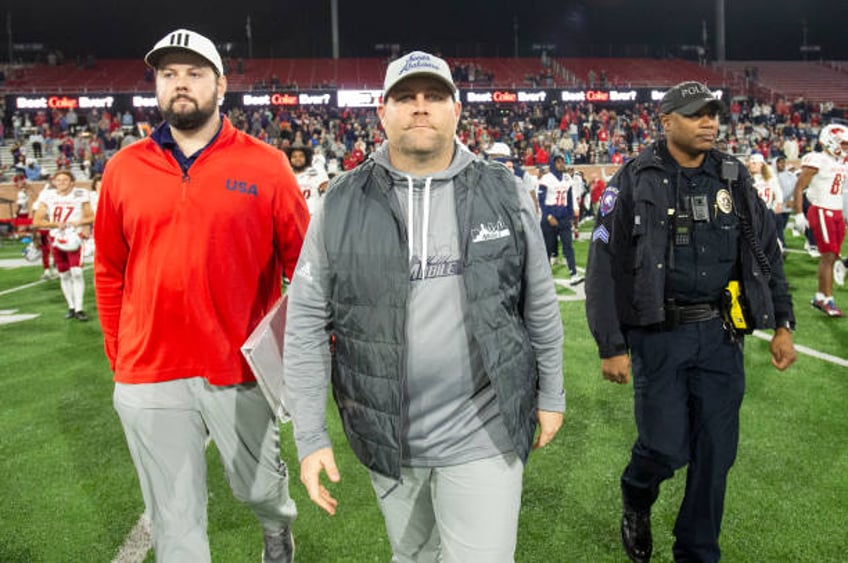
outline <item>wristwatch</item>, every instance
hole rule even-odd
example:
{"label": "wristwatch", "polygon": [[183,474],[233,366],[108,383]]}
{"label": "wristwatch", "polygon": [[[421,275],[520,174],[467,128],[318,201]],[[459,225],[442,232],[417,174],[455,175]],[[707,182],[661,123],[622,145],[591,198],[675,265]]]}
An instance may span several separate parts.
{"label": "wristwatch", "polygon": [[795,333],[794,323],[790,322],[791,321],[787,319],[777,323],[776,328],[783,328],[787,330],[791,333]]}

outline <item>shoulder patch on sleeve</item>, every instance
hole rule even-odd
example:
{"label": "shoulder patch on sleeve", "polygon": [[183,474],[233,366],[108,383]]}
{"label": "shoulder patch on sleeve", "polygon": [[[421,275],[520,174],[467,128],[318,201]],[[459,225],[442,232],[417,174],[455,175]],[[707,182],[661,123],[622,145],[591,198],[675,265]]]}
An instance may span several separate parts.
{"label": "shoulder patch on sleeve", "polygon": [[619,192],[618,188],[614,186],[608,186],[601,195],[599,212],[602,217],[610,213],[614,208]]}

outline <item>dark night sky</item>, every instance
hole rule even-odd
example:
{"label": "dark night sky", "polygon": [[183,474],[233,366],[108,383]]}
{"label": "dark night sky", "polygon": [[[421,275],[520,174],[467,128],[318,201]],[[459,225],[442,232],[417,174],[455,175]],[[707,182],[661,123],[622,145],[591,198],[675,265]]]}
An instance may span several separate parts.
{"label": "dark night sky", "polygon": [[[356,3],[339,0],[340,56],[379,56],[373,46],[382,43],[400,43],[401,49],[424,48],[439,51],[448,56],[510,56],[513,51],[513,18],[518,17],[521,56],[532,56],[531,43],[555,43],[558,56],[650,56],[675,53],[678,45],[701,43],[701,21],[706,21],[711,49],[715,38],[715,0],[591,0],[569,1],[538,0],[534,2],[491,0],[410,2],[362,1]],[[100,58],[140,58],[159,37],[176,27],[190,27],[213,38],[218,43],[233,42],[233,55],[247,56],[245,21],[251,15],[254,57],[331,57],[330,0],[298,2],[259,0],[188,2],[176,0],[140,0],[135,2],[43,0],[34,4],[10,1],[0,11],[2,20],[0,58],[8,60],[7,14],[11,12],[14,43],[37,42],[63,50],[66,56],[93,54]],[[848,39],[844,30],[848,17],[848,0],[726,0],[726,53],[729,60],[764,59],[799,59],[804,17],[808,26],[807,43],[821,45],[823,58],[848,60]]]}

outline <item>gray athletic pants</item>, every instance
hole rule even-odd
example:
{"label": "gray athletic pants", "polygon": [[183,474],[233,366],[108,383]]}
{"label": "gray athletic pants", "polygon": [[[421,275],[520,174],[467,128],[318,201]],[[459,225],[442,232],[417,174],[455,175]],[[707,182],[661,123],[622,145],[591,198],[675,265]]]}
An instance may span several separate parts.
{"label": "gray athletic pants", "polygon": [[112,402],[122,422],[131,455],[137,471],[147,512],[151,518],[153,542],[157,563],[210,562],[207,534],[207,503],[205,443],[209,434],[219,450],[230,486],[236,498],[249,506],[267,531],[277,531],[294,521],[297,508],[288,493],[287,470],[279,455],[279,428],[269,407],[256,383],[220,387],[208,384],[204,378],[195,377],[153,384],[116,384]]}
{"label": "gray athletic pants", "polygon": [[403,467],[400,482],[372,471],[371,479],[386,525],[387,533],[392,547],[394,563],[510,563],[514,561],[522,487],[523,465],[514,453],[510,453],[453,466],[437,467]]}

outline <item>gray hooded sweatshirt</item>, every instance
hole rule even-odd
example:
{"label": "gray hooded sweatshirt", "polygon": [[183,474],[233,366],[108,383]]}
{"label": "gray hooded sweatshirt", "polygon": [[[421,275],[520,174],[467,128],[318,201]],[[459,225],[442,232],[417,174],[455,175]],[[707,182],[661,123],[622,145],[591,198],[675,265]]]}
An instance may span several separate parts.
{"label": "gray hooded sweatshirt", "polygon": [[[512,451],[511,441],[501,419],[496,396],[465,322],[468,306],[462,278],[462,263],[454,199],[453,178],[477,157],[458,142],[451,165],[445,170],[427,177],[413,177],[395,169],[390,163],[387,143],[370,157],[391,173],[395,193],[409,228],[410,292],[407,308],[407,374],[403,391],[408,413],[403,440],[402,463],[409,466],[442,466],[463,463]],[[323,212],[312,217],[289,293],[284,357],[286,390],[284,400],[293,417],[294,435],[300,460],[319,448],[331,446],[324,419],[330,375],[327,325],[331,324],[327,262],[322,233]],[[562,380],[562,325],[556,296],[539,224],[528,192],[517,184],[528,247],[524,321],[539,363],[538,409],[563,412],[566,403]]]}

